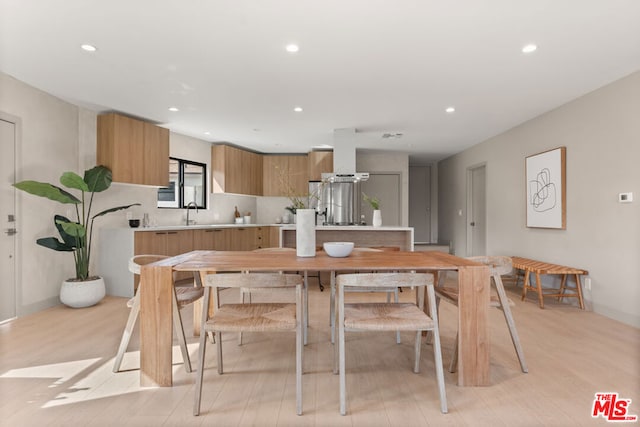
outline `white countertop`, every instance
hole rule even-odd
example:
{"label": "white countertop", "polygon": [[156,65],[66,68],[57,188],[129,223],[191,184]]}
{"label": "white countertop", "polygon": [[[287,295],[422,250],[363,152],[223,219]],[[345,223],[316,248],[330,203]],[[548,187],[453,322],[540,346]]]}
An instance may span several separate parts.
{"label": "white countertop", "polygon": [[139,227],[135,228],[127,227],[120,227],[136,231],[157,231],[180,230],[200,229],[219,228],[242,228],[253,227],[276,226],[280,226],[280,224],[237,224],[197,224],[186,226],[188,225],[161,225],[149,227]]}
{"label": "white countertop", "polygon": [[[330,231],[409,231],[413,229],[412,227],[390,226],[382,226],[378,227],[370,226],[364,226],[354,225],[352,226],[316,226],[317,231],[325,230]],[[295,230],[296,227],[295,224],[286,224],[282,226],[282,230]]]}
{"label": "white countertop", "polygon": [[[296,230],[296,224],[237,224],[197,224],[188,226],[184,225],[161,225],[149,227],[139,227],[135,228],[127,227],[119,227],[119,229],[128,229],[134,231],[159,231],[180,230],[199,229],[222,228],[236,228],[259,227],[271,226],[276,227],[280,227],[284,230]],[[325,230],[330,231],[407,231],[412,230],[412,227],[390,226],[384,226],[376,227],[368,225],[364,226],[355,225],[349,226],[330,226],[316,226],[317,231]]]}

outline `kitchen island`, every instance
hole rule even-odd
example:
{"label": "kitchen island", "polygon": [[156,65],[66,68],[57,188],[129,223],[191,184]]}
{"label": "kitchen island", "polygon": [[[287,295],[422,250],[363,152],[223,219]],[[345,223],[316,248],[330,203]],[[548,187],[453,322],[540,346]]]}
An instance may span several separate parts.
{"label": "kitchen island", "polygon": [[[360,226],[316,226],[316,246],[321,247],[324,242],[337,241],[343,241],[354,242],[356,247],[396,247],[402,251],[413,251],[414,239],[414,229],[411,227],[390,226],[386,227]],[[280,228],[280,247],[296,247],[296,229],[295,225],[285,225]]]}

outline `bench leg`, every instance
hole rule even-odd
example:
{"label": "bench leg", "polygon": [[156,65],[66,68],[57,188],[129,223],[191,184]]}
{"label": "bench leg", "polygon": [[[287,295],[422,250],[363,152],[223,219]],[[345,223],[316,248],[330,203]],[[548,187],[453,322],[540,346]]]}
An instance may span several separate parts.
{"label": "bench leg", "polygon": [[539,305],[542,310],[544,307],[544,299],[543,294],[542,285],[539,273],[536,273],[536,282],[538,295]]}
{"label": "bench leg", "polygon": [[559,291],[558,301],[561,302],[563,300],[566,287],[567,279],[567,274],[563,274],[562,276],[561,285]]}
{"label": "bench leg", "polygon": [[581,285],[580,276],[579,274],[575,274],[576,287],[576,291],[578,295],[579,303],[580,308],[583,310],[585,309],[584,305],[582,292]]}
{"label": "bench leg", "polygon": [[521,300],[523,301],[526,299],[527,291],[530,286],[530,273],[527,269],[525,272],[523,284],[523,290]]}

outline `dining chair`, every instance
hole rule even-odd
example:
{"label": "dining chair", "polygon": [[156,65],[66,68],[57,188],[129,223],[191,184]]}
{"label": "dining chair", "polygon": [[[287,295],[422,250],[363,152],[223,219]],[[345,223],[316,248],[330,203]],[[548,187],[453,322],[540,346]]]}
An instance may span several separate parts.
{"label": "dining chair", "polygon": [[[184,307],[200,299],[203,295],[203,288],[199,284],[199,278],[179,282],[175,283],[175,274],[174,276],[174,290],[172,298],[174,328],[179,342],[186,372],[190,373],[192,371],[180,310]],[[140,291],[144,284],[141,280],[133,298],[127,300],[127,306],[131,309],[128,318],[115,359],[113,371],[115,373],[119,372],[123,359],[140,312]],[[129,270],[135,275],[140,275],[141,270],[141,266],[168,258],[167,256],[157,255],[138,255],[131,258],[128,263]]]}
{"label": "dining chair", "polygon": [[[240,290],[241,302],[244,303],[248,300],[250,303],[252,300],[252,295],[260,295],[260,294],[273,296],[273,292],[288,292],[287,289],[280,289],[253,287],[248,288],[242,287]],[[304,279],[303,292],[303,340],[305,346],[307,343],[309,318],[308,311],[308,276],[306,270],[303,275]],[[295,253],[296,249],[294,248],[282,247],[272,247],[270,248],[262,248],[253,250],[253,252],[276,253]],[[243,339],[242,332],[239,332],[238,345],[242,345]],[[279,272],[280,274],[284,274],[286,272]],[[294,287],[288,289],[295,290]],[[252,273],[244,272],[248,274]]]}
{"label": "dining chair", "polygon": [[[262,273],[240,274],[207,274],[203,281],[204,290],[204,306],[208,308],[212,294],[213,298],[214,313],[210,317],[208,309],[202,311],[198,364],[194,403],[194,415],[199,415],[201,406],[202,386],[206,345],[207,341],[205,332],[212,332],[216,335],[217,357],[217,370],[219,374],[223,374],[222,332],[228,332],[237,333],[242,331],[251,332],[296,331],[296,411],[298,415],[302,415],[302,372],[303,338],[302,322],[303,314],[302,290],[303,286],[303,276],[296,274]],[[241,304],[221,304],[218,290],[222,288],[244,288],[282,288],[295,287],[295,303],[259,302],[253,302]]]}
{"label": "dining chair", "polygon": [[[337,310],[336,309],[336,287],[335,283],[337,272],[332,270],[330,273],[330,317],[331,339],[331,343],[335,343],[335,318]],[[346,289],[347,292],[377,292],[386,293],[387,303],[389,303],[391,299],[391,295],[393,295],[395,304],[399,301],[399,295],[400,287],[394,286],[388,286],[380,288],[359,287]],[[381,252],[387,250],[398,251],[398,248],[394,247],[357,247],[352,250],[358,252]],[[400,331],[398,331],[396,335],[396,343],[400,345],[401,341]]]}
{"label": "dining chair", "polygon": [[[432,273],[361,273],[359,274],[342,274],[337,277],[338,299],[338,366],[336,367],[334,351],[334,372],[339,371],[340,397],[340,415],[346,415],[346,359],[345,332],[357,330],[366,331],[415,331],[414,360],[413,372],[418,373],[419,369],[422,331],[431,331],[433,336],[433,346],[436,376],[440,400],[441,413],[448,413],[444,379],[438,322]],[[416,288],[416,303],[389,303],[367,302],[345,303],[345,290],[349,288],[364,287],[385,288],[391,285]],[[430,316],[424,310],[425,289],[426,290]]]}
{"label": "dining chair", "polygon": [[[496,293],[492,293],[490,297],[490,306],[498,308],[502,310],[511,338],[513,344],[523,373],[527,373],[528,369],[513,316],[510,307],[514,305],[513,301],[507,297],[501,277],[503,275],[511,274],[512,268],[512,262],[510,257],[506,256],[478,256],[476,257],[468,257],[469,260],[484,264],[489,267],[490,274]],[[445,300],[457,306],[458,302],[459,294],[457,286],[451,286],[444,284],[436,287],[436,296]],[[451,372],[455,372],[457,368],[458,354],[458,336],[456,335],[453,354],[449,370]],[[441,274],[441,281],[445,275]]]}

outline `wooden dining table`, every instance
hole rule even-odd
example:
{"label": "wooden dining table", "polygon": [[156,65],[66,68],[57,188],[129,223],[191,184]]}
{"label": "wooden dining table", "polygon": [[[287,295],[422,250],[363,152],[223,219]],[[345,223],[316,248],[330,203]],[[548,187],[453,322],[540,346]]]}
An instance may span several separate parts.
{"label": "wooden dining table", "polygon": [[247,271],[318,271],[322,272],[341,271],[427,271],[432,272],[457,271],[459,287],[458,332],[458,386],[487,386],[490,380],[489,357],[488,312],[490,292],[489,271],[485,265],[442,252],[359,252],[355,251],[348,257],[334,258],[321,251],[312,257],[298,257],[295,252],[211,251],[193,251],[143,266],[141,270],[140,313],[140,385],[145,386],[172,386],[172,344],[173,340],[172,303],[173,271],[189,271],[199,274],[203,279],[206,274]]}

